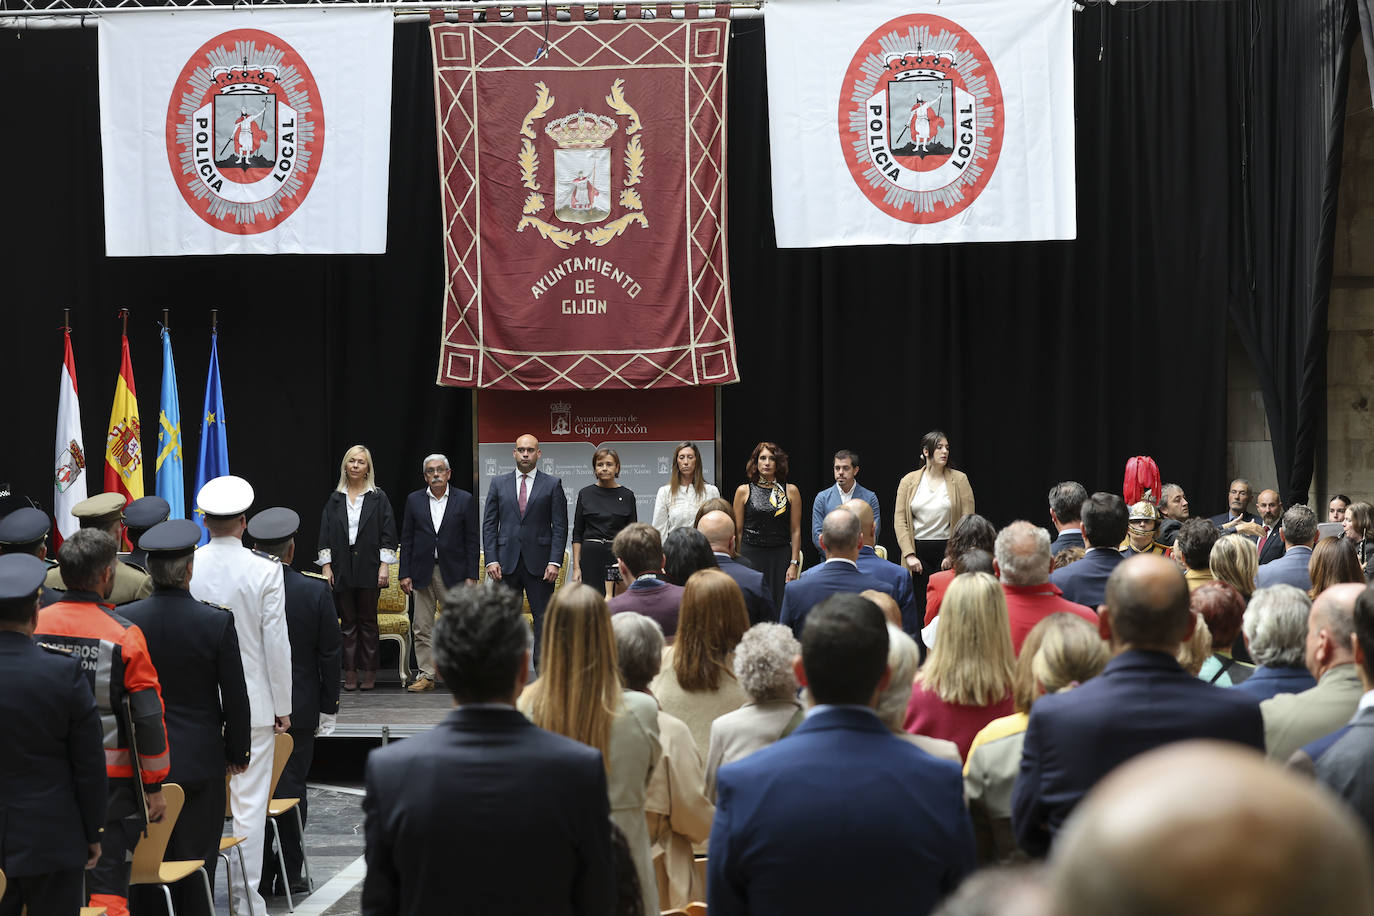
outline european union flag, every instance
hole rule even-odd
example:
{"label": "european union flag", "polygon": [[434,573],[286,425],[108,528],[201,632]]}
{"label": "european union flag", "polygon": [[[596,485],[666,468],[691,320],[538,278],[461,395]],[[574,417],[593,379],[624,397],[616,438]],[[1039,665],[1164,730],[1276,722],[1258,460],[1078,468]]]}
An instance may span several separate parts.
{"label": "european union flag", "polygon": [[164,359],[162,379],[156,470],[155,494],[169,502],[169,519],[185,519],[184,467],[178,391],[169,331],[164,327],[161,332]]}
{"label": "european union flag", "polygon": [[[199,455],[195,486],[196,494],[210,479],[230,474],[227,446],[227,433],[217,353],[217,332],[212,331],[212,346],[204,400]],[[205,528],[203,512],[197,507],[195,513],[195,519],[202,529],[200,544],[208,543],[209,531]]]}

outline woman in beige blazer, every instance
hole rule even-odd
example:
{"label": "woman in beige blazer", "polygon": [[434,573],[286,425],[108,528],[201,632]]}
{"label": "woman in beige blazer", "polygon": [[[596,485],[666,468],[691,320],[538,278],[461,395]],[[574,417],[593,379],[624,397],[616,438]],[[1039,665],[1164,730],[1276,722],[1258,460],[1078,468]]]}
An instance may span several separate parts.
{"label": "woman in beige blazer", "polygon": [[[695,868],[694,846],[701,846],[708,839],[715,807],[705,794],[705,772],[703,759],[685,722],[659,709],[658,720],[661,754],[647,789],[645,812],[661,909],[684,909],[689,903],[707,899],[703,877]],[[612,617],[619,667],[626,690],[651,696],[649,685],[660,669],[665,637],[657,621],[639,613],[625,612]]]}
{"label": "woman in beige blazer", "polygon": [[922,467],[904,476],[898,486],[893,524],[903,564],[916,577],[915,594],[924,595],[927,577],[940,570],[950,534],[960,519],[975,512],[974,496],[966,474],[949,467],[950,447],[948,437],[940,430],[931,430],[921,440]]}

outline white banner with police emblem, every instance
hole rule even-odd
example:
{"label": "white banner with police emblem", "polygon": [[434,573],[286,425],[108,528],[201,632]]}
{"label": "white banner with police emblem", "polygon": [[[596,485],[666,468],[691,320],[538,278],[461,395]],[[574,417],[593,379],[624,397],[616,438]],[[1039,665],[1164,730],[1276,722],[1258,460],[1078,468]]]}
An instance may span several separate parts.
{"label": "white banner with police emblem", "polygon": [[388,9],[236,9],[156,12],[101,17],[99,28],[99,82],[107,254],[112,256],[303,253],[384,253],[386,246],[393,17]]}
{"label": "white banner with police emblem", "polygon": [[767,8],[766,44],[774,216],[778,247],[1071,239],[1076,237],[1071,0],[967,0],[942,4],[929,0],[894,5],[888,0],[771,0]]}

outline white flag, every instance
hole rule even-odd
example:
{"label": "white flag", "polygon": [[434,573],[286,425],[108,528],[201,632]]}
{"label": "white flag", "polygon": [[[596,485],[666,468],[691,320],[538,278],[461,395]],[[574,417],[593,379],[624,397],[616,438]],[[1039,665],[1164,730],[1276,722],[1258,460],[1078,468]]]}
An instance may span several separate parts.
{"label": "white flag", "polygon": [[69,329],[64,334],[65,341],[64,358],[60,374],[59,398],[55,447],[54,510],[57,532],[54,548],[79,528],[71,508],[87,498],[86,473],[86,456],[82,442],[80,414],[73,353]]}
{"label": "white flag", "polygon": [[778,247],[1067,239],[1075,237],[1074,107],[1071,0],[965,0],[945,4],[924,0],[897,5],[888,0],[770,0],[767,9],[766,45],[774,217]]}
{"label": "white flag", "polygon": [[250,253],[383,253],[386,245],[393,18],[390,9],[242,9],[151,12],[103,17],[99,25],[99,83],[107,255],[120,256]]}

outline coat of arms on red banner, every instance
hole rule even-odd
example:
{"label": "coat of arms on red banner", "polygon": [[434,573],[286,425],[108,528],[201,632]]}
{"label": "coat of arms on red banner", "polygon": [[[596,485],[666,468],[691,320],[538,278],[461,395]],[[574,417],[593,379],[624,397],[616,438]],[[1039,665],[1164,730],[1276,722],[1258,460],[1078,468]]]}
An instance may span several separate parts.
{"label": "coat of arms on red banner", "polygon": [[166,129],[168,160],[184,200],[203,220],[222,231],[243,234],[266,232],[290,216],[306,198],[317,172],[324,141],[324,119],[317,86],[305,61],[281,38],[257,29],[236,29],[207,41],[186,64],[169,101]]}
{"label": "coat of arms on red banner", "polygon": [[666,387],[729,383],[737,380],[725,247],[725,64],[729,22],[690,18],[537,24],[436,24],[433,30],[448,278],[438,382],[446,385],[517,390]]}
{"label": "coat of arms on red banner", "polygon": [[843,82],[838,117],[843,156],[860,191],[879,209],[908,223],[934,223],[953,217],[971,204],[990,181],[1000,156],[1004,131],[1002,90],[990,58],[972,35],[950,20],[927,14],[909,14],[883,24],[856,52]]}

